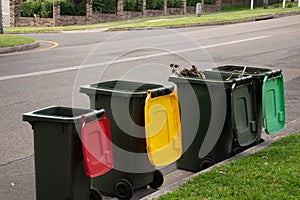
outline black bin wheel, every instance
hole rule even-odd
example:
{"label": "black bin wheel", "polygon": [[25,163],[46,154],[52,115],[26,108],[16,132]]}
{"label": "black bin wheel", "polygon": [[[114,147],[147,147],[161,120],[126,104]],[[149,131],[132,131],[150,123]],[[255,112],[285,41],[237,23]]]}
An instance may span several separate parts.
{"label": "black bin wheel", "polygon": [[164,179],[163,175],[159,170],[155,170],[153,173],[153,183],[152,181],[149,185],[152,189],[156,189],[163,185]]}
{"label": "black bin wheel", "polygon": [[200,170],[203,170],[208,168],[214,165],[215,163],[215,161],[214,160],[209,158],[205,158],[202,162],[201,160],[200,166]]}
{"label": "black bin wheel", "polygon": [[89,200],[102,200],[102,197],[99,191],[93,188],[91,188],[90,191]]}
{"label": "black bin wheel", "polygon": [[114,188],[115,192],[117,198],[121,200],[128,200],[132,197],[134,192],[132,184],[126,179],[121,179],[117,181]]}
{"label": "black bin wheel", "polygon": [[246,148],[240,147],[236,147],[236,148],[232,150],[232,155],[234,156],[244,151]]}

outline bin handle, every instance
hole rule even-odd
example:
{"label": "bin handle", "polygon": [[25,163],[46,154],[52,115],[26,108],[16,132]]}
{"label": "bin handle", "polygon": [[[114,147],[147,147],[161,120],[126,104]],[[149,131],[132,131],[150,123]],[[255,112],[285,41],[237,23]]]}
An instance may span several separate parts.
{"label": "bin handle", "polygon": [[269,78],[273,78],[278,76],[281,75],[282,71],[282,69],[276,69],[278,70],[273,70],[265,73],[265,79],[267,76],[267,80]]}
{"label": "bin handle", "polygon": [[251,84],[253,79],[251,78],[254,78],[250,75],[248,76],[246,76],[234,79],[234,83],[232,87],[232,89],[235,89],[235,87],[243,84]]}
{"label": "bin handle", "polygon": [[88,123],[96,120],[102,117],[106,117],[105,112],[105,110],[103,109],[99,110],[92,111],[86,114],[82,115],[82,123]]}
{"label": "bin handle", "polygon": [[168,86],[159,88],[153,89],[151,89],[147,91],[147,94],[150,95],[151,98],[154,98],[160,96],[166,95],[171,93],[174,88],[174,86]]}

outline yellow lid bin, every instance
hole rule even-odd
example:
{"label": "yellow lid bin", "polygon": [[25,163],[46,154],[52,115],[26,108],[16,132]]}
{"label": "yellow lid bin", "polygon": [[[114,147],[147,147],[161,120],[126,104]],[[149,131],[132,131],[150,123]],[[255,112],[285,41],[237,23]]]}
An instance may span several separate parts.
{"label": "yellow lid bin", "polygon": [[157,166],[162,166],[170,164],[174,162],[179,159],[182,153],[181,129],[180,124],[180,116],[179,112],[178,99],[176,94],[174,91],[168,95],[164,95],[156,97],[151,97],[151,92],[150,89],[147,93],[147,96],[145,104],[145,120],[146,142],[148,156],[150,161],[152,165]]}

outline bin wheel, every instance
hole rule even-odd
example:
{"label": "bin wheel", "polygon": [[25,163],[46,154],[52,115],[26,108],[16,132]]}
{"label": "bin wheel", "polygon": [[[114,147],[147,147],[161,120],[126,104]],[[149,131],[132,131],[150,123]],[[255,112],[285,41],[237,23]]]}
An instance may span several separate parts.
{"label": "bin wheel", "polygon": [[246,149],[242,147],[236,147],[236,148],[232,150],[232,155],[234,156],[244,151]]}
{"label": "bin wheel", "polygon": [[149,185],[152,189],[156,189],[163,185],[164,179],[163,175],[159,170],[155,170],[153,173],[153,183],[152,181]]}
{"label": "bin wheel", "polygon": [[200,170],[203,170],[208,168],[214,165],[215,163],[215,161],[213,159],[209,158],[205,158],[202,162],[201,160],[200,166]]}
{"label": "bin wheel", "polygon": [[115,193],[118,199],[124,200],[128,200],[132,197],[134,192],[132,184],[126,179],[121,179],[119,180],[118,180],[114,187]]}
{"label": "bin wheel", "polygon": [[91,188],[90,191],[89,200],[102,200],[102,197],[99,191],[93,188]]}

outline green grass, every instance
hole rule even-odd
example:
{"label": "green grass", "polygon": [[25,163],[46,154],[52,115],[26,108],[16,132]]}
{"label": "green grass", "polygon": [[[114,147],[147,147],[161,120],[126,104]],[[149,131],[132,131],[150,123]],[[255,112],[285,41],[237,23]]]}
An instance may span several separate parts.
{"label": "green grass", "polygon": [[300,150],[299,146],[300,142],[300,132],[286,137],[274,143],[269,147],[261,151],[238,160],[233,161],[226,165],[213,168],[211,171],[201,174],[185,184],[179,187],[172,192],[158,198],[159,200],[180,199],[205,199],[209,200],[214,199],[218,200],[221,199],[242,199],[256,199],[263,200],[276,199],[280,200],[285,199],[289,200],[300,199]]}
{"label": "green grass", "polygon": [[104,28],[111,27],[119,25],[123,23],[123,21],[120,21],[116,22],[111,22],[98,24],[86,25],[67,26],[51,27],[5,27],[4,30],[5,33],[28,33],[35,32],[33,33],[52,32],[57,32],[75,30],[84,30],[100,28]]}
{"label": "green grass", "polygon": [[247,7],[227,7],[222,9],[222,12],[218,13],[204,13],[201,17],[197,17],[191,14],[187,15],[167,16],[151,18],[141,18],[129,20],[124,20],[120,21],[89,25],[75,26],[49,27],[8,27],[4,28],[5,33],[28,33],[33,32],[37,33],[42,32],[56,32],[74,30],[82,30],[100,28],[107,28],[111,30],[120,30],[130,28],[139,28],[173,26],[179,26],[191,24],[202,24],[212,22],[218,22],[245,19],[253,18],[266,15],[277,14],[288,12],[299,12],[300,8],[297,7],[297,2],[293,4],[292,3],[293,7],[283,9],[282,7],[274,8],[274,6],[269,6],[268,10],[261,7],[256,8],[252,11]]}
{"label": "green grass", "polygon": [[296,7],[288,8],[282,9],[284,8],[272,8],[268,8],[270,9],[256,8],[252,11],[248,9],[247,10],[238,8],[238,11],[231,11],[225,10],[224,12],[216,13],[209,13],[203,14],[200,18],[193,15],[178,16],[174,19],[165,19],[158,21],[146,21],[138,23],[130,24],[124,24],[117,26],[111,28],[115,30],[119,29],[130,28],[142,28],[151,27],[176,26],[192,24],[202,24],[216,22],[223,22],[237,20],[246,19],[275,14],[280,14],[280,13],[300,11],[300,8]]}
{"label": "green grass", "polygon": [[6,47],[22,45],[32,43],[35,41],[34,39],[21,36],[10,35],[4,34],[0,34],[0,48],[2,47]]}

